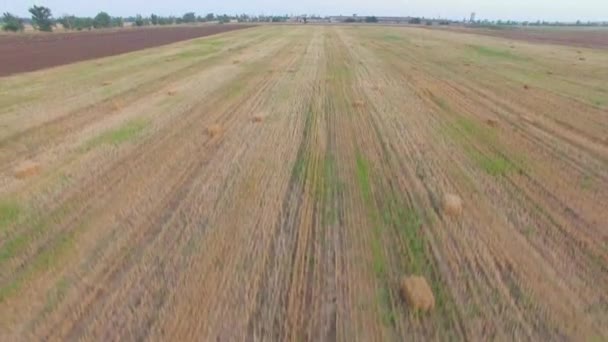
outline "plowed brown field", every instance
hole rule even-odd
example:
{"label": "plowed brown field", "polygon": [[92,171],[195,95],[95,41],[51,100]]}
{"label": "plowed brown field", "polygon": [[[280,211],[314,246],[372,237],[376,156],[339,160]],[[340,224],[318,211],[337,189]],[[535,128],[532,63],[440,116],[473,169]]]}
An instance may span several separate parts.
{"label": "plowed brown field", "polygon": [[[603,340],[608,338],[608,65],[607,51],[501,40],[492,37],[410,28],[319,26],[266,26],[0,79],[0,341],[65,340],[222,340],[360,341],[423,340]],[[433,311],[415,311],[400,297],[400,282],[404,275],[423,275],[435,296]],[[447,193],[462,198],[462,215],[447,215],[441,201]]]}
{"label": "plowed brown field", "polygon": [[238,24],[222,25],[205,24],[207,25],[192,26],[153,27],[87,31],[81,32],[58,33],[48,34],[44,33],[28,34],[0,34],[0,76],[32,71],[91,59],[112,56],[138,50],[239,29],[244,29],[252,26]]}

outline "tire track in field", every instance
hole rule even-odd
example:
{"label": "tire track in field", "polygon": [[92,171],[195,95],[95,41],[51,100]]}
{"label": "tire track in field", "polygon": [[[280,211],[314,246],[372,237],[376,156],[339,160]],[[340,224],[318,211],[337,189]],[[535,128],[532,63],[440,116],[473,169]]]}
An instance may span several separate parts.
{"label": "tire track in field", "polygon": [[[303,99],[302,103],[307,103],[308,109],[300,109],[298,115],[305,116],[303,126],[301,139],[291,173],[289,182],[281,204],[280,216],[277,220],[267,250],[253,309],[248,321],[247,334],[258,339],[281,339],[286,337],[288,327],[281,318],[287,316],[288,296],[291,284],[288,280],[294,264],[296,249],[297,223],[300,219],[300,213],[304,198],[304,180],[306,172],[304,162],[313,132],[312,119],[312,102],[314,98],[324,96],[320,89],[323,82],[324,64],[323,37],[317,31],[315,39],[311,43],[308,61],[305,57],[306,65],[301,66],[299,72],[314,75],[314,79],[305,86],[312,88],[312,93],[309,98]],[[305,89],[302,93],[311,93],[311,89]]]}

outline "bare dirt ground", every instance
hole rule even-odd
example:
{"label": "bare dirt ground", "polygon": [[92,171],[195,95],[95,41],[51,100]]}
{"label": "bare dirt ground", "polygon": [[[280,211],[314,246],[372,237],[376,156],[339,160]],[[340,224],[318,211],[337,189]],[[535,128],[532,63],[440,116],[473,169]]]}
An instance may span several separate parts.
{"label": "bare dirt ground", "polygon": [[[605,340],[608,336],[608,91],[607,51],[520,42],[516,44],[492,37],[410,28],[323,26],[266,26],[0,79],[0,340],[248,340],[371,341],[412,340]],[[405,275],[423,276],[434,296],[431,312],[414,311],[399,293]],[[452,193],[462,200],[462,211],[445,212],[443,198]]]}
{"label": "bare dirt ground", "polygon": [[589,48],[608,49],[608,28],[570,28],[566,27],[546,28],[510,28],[498,29],[468,28],[459,27],[457,28],[450,28],[451,31],[481,34],[491,36],[524,41],[541,44],[554,44],[583,47]]}
{"label": "bare dirt ground", "polygon": [[138,50],[239,29],[251,27],[246,25],[206,25],[202,26],[187,26],[173,27],[130,29],[100,31],[38,34],[0,35],[0,76],[4,76],[82,61],[97,58],[110,56]]}

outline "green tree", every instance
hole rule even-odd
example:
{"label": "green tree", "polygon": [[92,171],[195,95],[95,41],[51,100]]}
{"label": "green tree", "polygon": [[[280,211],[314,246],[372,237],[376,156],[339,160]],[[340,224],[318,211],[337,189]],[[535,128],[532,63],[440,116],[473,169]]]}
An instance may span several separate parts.
{"label": "green tree", "polygon": [[37,6],[35,5],[28,10],[32,16],[32,23],[35,28],[41,31],[52,32],[53,28],[52,12],[49,8],[42,6]]}
{"label": "green tree", "polygon": [[208,21],[213,21],[215,17],[216,16],[212,13],[208,13],[205,18],[207,22]]}
{"label": "green tree", "polygon": [[377,17],[373,16],[368,16],[367,18],[366,16],[365,22],[368,23],[377,23],[378,21]]}
{"label": "green tree", "polygon": [[75,16],[71,15],[64,15],[56,20],[58,23],[62,25],[64,29],[68,30],[72,30],[76,28],[77,19]]}
{"label": "green tree", "polygon": [[189,12],[185,14],[184,14],[182,19],[184,23],[192,23],[196,22],[196,16],[194,12]]}
{"label": "green tree", "polygon": [[111,20],[111,26],[114,27],[123,27],[124,25],[124,21],[122,17],[112,17]]}
{"label": "green tree", "polygon": [[100,12],[95,16],[94,21],[94,27],[97,28],[106,28],[110,27],[112,23],[112,19],[110,15],[108,13],[104,12]]}
{"label": "green tree", "polygon": [[216,19],[218,20],[220,24],[229,23],[230,21],[230,17],[228,15],[224,14],[224,15],[219,16],[218,15]]}
{"label": "green tree", "polygon": [[19,18],[7,12],[3,14],[2,23],[3,21],[2,29],[5,31],[10,31],[14,32],[23,31],[24,29],[24,25],[22,19]]}
{"label": "green tree", "polygon": [[143,18],[142,16],[138,14],[135,19],[134,24],[139,27],[144,26],[145,23]]}
{"label": "green tree", "polygon": [[152,13],[150,18],[151,20],[151,24],[154,25],[158,25],[159,23],[159,17],[157,15],[153,14]]}
{"label": "green tree", "polygon": [[94,22],[93,18],[87,17],[79,17],[75,18],[74,28],[80,31],[84,29],[91,30],[93,26]]}

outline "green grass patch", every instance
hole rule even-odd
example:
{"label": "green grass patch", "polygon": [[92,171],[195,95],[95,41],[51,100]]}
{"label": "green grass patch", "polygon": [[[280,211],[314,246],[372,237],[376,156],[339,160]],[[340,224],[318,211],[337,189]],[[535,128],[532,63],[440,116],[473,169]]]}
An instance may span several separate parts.
{"label": "green grass patch", "polygon": [[16,255],[20,251],[32,240],[32,236],[28,234],[21,234],[5,243],[0,250],[0,265],[4,264],[7,261]]}
{"label": "green grass patch", "polygon": [[93,148],[104,144],[119,145],[123,143],[134,139],[141,134],[141,132],[151,123],[147,120],[141,119],[135,119],[126,123],[122,126],[103,133],[86,144],[87,149]]}
{"label": "green grass patch", "polygon": [[17,275],[7,284],[0,287],[0,304],[7,298],[17,292],[22,286],[32,275],[41,270],[47,270],[55,266],[63,255],[69,250],[73,248],[75,240],[75,232],[69,232],[61,234],[53,245],[39,254],[26,266],[26,270]]}
{"label": "green grass patch", "polygon": [[369,162],[359,153],[357,153],[356,158],[356,169],[357,177],[362,195],[364,200],[367,205],[372,205],[372,197],[371,186],[369,176],[370,170],[369,166]]}
{"label": "green grass patch", "polygon": [[386,41],[404,41],[407,39],[403,37],[393,34],[387,34],[383,36],[382,39]]}
{"label": "green grass patch", "polygon": [[588,190],[587,191],[592,189],[594,185],[594,181],[592,177],[589,175],[585,175],[582,180],[581,182],[581,186],[584,190]]}
{"label": "green grass patch", "polygon": [[491,156],[482,155],[481,153],[472,151],[468,152],[475,158],[473,158],[482,169],[487,173],[494,177],[505,176],[509,172],[515,169],[515,167],[512,162],[504,157],[499,155]]}
{"label": "green grass patch", "polygon": [[16,201],[12,200],[0,200],[0,232],[2,232],[10,225],[17,221],[22,211],[21,206]]}
{"label": "green grass patch", "polygon": [[406,272],[416,274],[424,274],[428,269],[429,265],[426,264],[426,247],[424,237],[419,233],[422,226],[422,221],[419,214],[413,209],[399,203],[393,195],[393,199],[382,209],[385,213],[385,224],[396,228],[399,234],[406,243],[407,247],[407,254],[409,258]]}
{"label": "green grass patch", "polygon": [[228,85],[227,89],[226,94],[228,98],[233,98],[237,97],[241,95],[245,92],[246,88],[246,82],[241,80],[235,80]]}
{"label": "green grass patch", "polygon": [[68,212],[68,208],[62,207],[52,214],[37,221],[32,221],[33,223],[31,230],[22,233],[9,240],[0,247],[0,266],[10,259],[14,257],[28,246],[31,241],[39,234],[48,229],[49,225],[64,216]]}
{"label": "green grass patch", "polygon": [[339,190],[343,186],[337,175],[337,167],[335,157],[329,152],[327,152],[323,161],[323,168],[324,172],[323,177],[323,192],[324,222],[331,224],[338,222],[338,213],[334,202]]}
{"label": "green grass patch", "polygon": [[[497,133],[492,129],[470,119],[464,117],[460,117],[454,121],[452,125],[447,127],[446,134],[462,145],[465,152],[478,166],[491,176],[498,177],[507,175],[511,171],[524,168],[527,163],[524,156],[520,156],[512,160],[503,155],[492,150],[501,150],[501,145],[498,139]],[[490,149],[487,153],[483,153],[472,146],[468,139],[478,142],[481,145]]]}
{"label": "green grass patch", "polygon": [[493,48],[485,46],[475,45],[469,45],[469,47],[477,56],[492,59],[503,59],[515,61],[526,61],[527,58],[517,55],[513,54],[511,51],[507,50]]}
{"label": "green grass patch", "polygon": [[434,94],[430,92],[429,91],[429,96],[432,101],[438,106],[445,111],[449,111],[450,109],[449,105],[448,104],[444,99],[440,98]]}
{"label": "green grass patch", "polygon": [[203,40],[198,42],[192,43],[196,48],[184,51],[172,56],[173,57],[177,57],[183,59],[202,57],[205,57],[211,54],[219,51],[224,44],[224,42],[220,40]]}
{"label": "green grass patch", "polygon": [[66,295],[71,285],[69,280],[65,277],[62,277],[55,285],[53,289],[48,293],[45,305],[43,311],[44,313],[48,313],[52,312],[63,299]]}
{"label": "green grass patch", "polygon": [[313,116],[314,114],[311,106],[309,108],[306,114],[302,139],[302,141],[298,151],[295,163],[292,170],[292,179],[297,180],[301,183],[303,183],[305,177],[307,164],[308,164],[307,152],[306,148],[312,131]]}
{"label": "green grass patch", "polygon": [[390,326],[394,326],[395,322],[395,314],[392,307],[388,282],[388,273],[385,256],[383,250],[382,237],[384,228],[377,208],[374,203],[370,178],[370,166],[369,162],[361,153],[357,152],[356,157],[356,171],[358,184],[365,204],[368,209],[368,215],[373,226],[373,237],[370,242],[370,246],[372,255],[372,265],[374,273],[380,283],[377,290],[378,304],[381,310],[382,320],[385,325]]}
{"label": "green grass patch", "polygon": [[391,299],[389,290],[385,285],[377,289],[377,299],[381,306],[385,308],[391,308],[388,310],[383,310],[381,314],[382,314],[382,321],[384,325],[389,326],[396,326],[396,317],[395,313],[392,309]]}
{"label": "green grass patch", "polygon": [[466,138],[470,138],[490,146],[494,146],[498,144],[498,138],[496,133],[492,128],[484,126],[481,124],[471,119],[464,117],[459,117],[450,124],[444,133],[451,137],[453,139],[462,143],[466,143]]}

